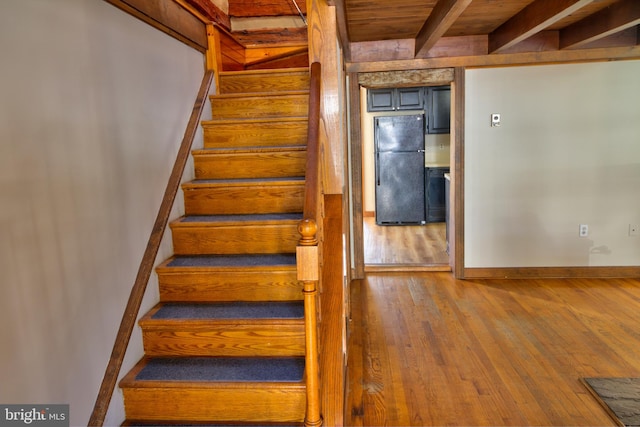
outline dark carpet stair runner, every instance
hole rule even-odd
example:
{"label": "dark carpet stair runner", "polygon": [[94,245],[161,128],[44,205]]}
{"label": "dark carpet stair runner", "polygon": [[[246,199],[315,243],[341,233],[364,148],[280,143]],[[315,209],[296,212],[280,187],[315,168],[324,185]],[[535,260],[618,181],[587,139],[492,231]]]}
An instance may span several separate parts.
{"label": "dark carpet stair runner", "polygon": [[193,256],[178,256],[167,261],[167,267],[210,267],[233,266],[239,267],[260,266],[291,266],[295,267],[296,261],[294,254],[236,254],[238,255],[216,256],[209,255]]}
{"label": "dark carpet stair runner", "polygon": [[257,360],[253,358],[156,358],[149,361],[136,377],[137,380],[162,381],[185,381],[248,382],[300,382],[303,376],[304,368],[304,361],[299,358]]}
{"label": "dark carpet stair runner", "polygon": [[[305,144],[301,123],[306,126],[306,106],[302,100],[308,87],[307,69],[221,73],[221,96],[211,96],[214,120],[205,123],[205,148],[193,151],[196,179],[184,185],[186,215],[171,224],[175,255],[157,267],[161,302],[140,319],[146,356],[121,380],[127,418],[124,425],[299,425],[303,422],[306,397],[304,379],[304,312],[301,284],[296,280],[295,256],[303,199]],[[256,99],[260,105],[259,119],[251,118]],[[269,113],[270,96],[275,98],[276,113]]]}

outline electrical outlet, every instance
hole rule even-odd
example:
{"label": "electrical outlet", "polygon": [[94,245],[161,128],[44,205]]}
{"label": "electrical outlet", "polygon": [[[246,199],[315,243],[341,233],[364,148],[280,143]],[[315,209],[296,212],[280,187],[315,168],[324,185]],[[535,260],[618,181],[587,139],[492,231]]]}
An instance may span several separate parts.
{"label": "electrical outlet", "polygon": [[579,229],[579,236],[582,237],[587,237],[588,235],[588,225],[586,224],[580,224]]}
{"label": "electrical outlet", "polygon": [[632,237],[636,237],[640,236],[640,224],[629,224],[629,236]]}

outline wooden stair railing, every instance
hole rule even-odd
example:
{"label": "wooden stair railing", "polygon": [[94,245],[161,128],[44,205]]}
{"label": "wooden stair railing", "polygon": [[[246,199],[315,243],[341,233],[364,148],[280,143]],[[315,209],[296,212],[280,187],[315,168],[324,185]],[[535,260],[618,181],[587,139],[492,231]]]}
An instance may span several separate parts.
{"label": "wooden stair railing", "polygon": [[180,184],[184,170],[190,155],[192,145],[200,122],[200,118],[209,92],[214,72],[209,70],[205,72],[172,171],[147,245],[116,337],[114,345],[96,401],[93,411],[88,422],[88,426],[102,426],[114,391],[131,335],[137,319],[144,294],[152,272],[156,258]]}
{"label": "wooden stair railing", "polygon": [[306,350],[305,354],[307,390],[307,404],[305,420],[305,425],[311,427],[323,425],[320,404],[320,385],[318,335],[318,286],[320,275],[318,238],[318,226],[321,214],[319,207],[319,202],[322,189],[320,178],[320,148],[319,137],[320,115],[320,95],[321,65],[315,61],[310,68],[310,81],[306,164],[305,183],[305,196],[303,212],[303,219],[298,227],[301,237],[296,253],[298,278],[303,284],[305,317],[305,330]]}

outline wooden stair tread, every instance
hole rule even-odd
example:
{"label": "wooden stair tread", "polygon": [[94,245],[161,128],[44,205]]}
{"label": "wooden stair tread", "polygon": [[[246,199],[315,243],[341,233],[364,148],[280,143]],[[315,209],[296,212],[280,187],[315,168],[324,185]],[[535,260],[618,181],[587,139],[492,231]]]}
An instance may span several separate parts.
{"label": "wooden stair tread", "polygon": [[209,148],[192,153],[194,161],[195,175],[196,180],[216,179],[221,180],[230,180],[249,178],[276,178],[285,179],[289,177],[304,177],[306,169],[306,146],[301,145],[292,147],[271,147],[267,146],[257,147],[243,147]]}
{"label": "wooden stair tread", "polygon": [[252,301],[243,302],[235,301],[228,302],[184,303],[169,302],[159,303],[138,322],[142,329],[145,354],[151,357],[277,357],[289,357],[304,356],[305,346],[304,319],[304,301],[282,301],[278,302]]}
{"label": "wooden stair tread", "polygon": [[277,116],[275,117],[254,117],[256,118],[248,117],[218,118],[213,118],[209,120],[202,121],[201,125],[205,127],[211,126],[228,125],[234,125],[236,124],[246,126],[250,123],[272,125],[270,124],[285,123],[301,124],[309,120],[307,117],[299,117],[295,116],[289,117],[283,117]]}
{"label": "wooden stair tread", "polygon": [[270,118],[275,117],[297,117],[308,118],[309,90],[304,91],[287,91],[221,94],[208,96],[211,106],[212,118],[224,119],[233,118],[245,118],[252,119],[256,117]]}
{"label": "wooden stair tread", "polygon": [[271,76],[279,74],[303,74],[308,75],[310,70],[306,67],[298,67],[296,68],[265,69],[248,70],[232,71],[219,71],[220,77],[227,76],[233,76],[258,75]]}
{"label": "wooden stair tread", "polygon": [[218,147],[261,146],[300,145],[306,146],[307,139],[308,116],[271,116],[267,118],[256,115],[248,115],[237,117],[229,117],[215,116],[210,120],[201,122],[204,134],[204,144],[205,148]]}
{"label": "wooden stair tread", "polygon": [[268,185],[273,186],[304,185],[304,177],[288,177],[284,178],[278,177],[268,178],[245,178],[223,179],[196,179],[182,184],[182,188],[185,190],[224,186],[222,187],[255,186],[263,186]]}
{"label": "wooden stair tread", "polygon": [[183,217],[171,223],[172,236],[174,255],[227,254],[238,254],[261,253],[267,254],[294,253],[300,238],[298,226],[303,214],[297,213],[292,214],[281,213],[277,214],[252,214],[196,215]]}
{"label": "wooden stair tread", "polygon": [[292,90],[290,91],[261,92],[239,93],[231,93],[213,94],[208,96],[212,100],[235,99],[268,98],[279,98],[297,96],[309,96],[309,90]]}
{"label": "wooden stair tread", "polygon": [[145,357],[120,381],[120,387],[127,388],[161,387],[166,388],[213,388],[223,385],[230,388],[263,387],[272,387],[293,386],[304,387],[304,357],[298,357],[182,357],[161,357],[155,358]]}
{"label": "wooden stair tread", "polygon": [[191,151],[194,156],[202,156],[224,154],[254,154],[284,152],[306,152],[306,146],[302,145],[285,145],[279,146],[273,145],[275,146],[251,146],[229,147],[222,147],[204,148]]}
{"label": "wooden stair tread", "polygon": [[205,302],[242,300],[247,301],[282,301],[303,300],[302,285],[297,279],[296,258],[295,253],[279,253],[281,254],[213,255],[173,256],[166,260],[156,268],[160,289],[161,301]]}
{"label": "wooden stair tread", "polygon": [[223,94],[228,93],[245,93],[287,91],[296,90],[308,90],[310,78],[309,71],[305,69],[299,69],[294,71],[282,70],[276,70],[272,73],[265,73],[264,70],[257,71],[227,72],[221,72],[219,75],[219,93]]}
{"label": "wooden stair tread", "polygon": [[210,100],[212,111],[212,120],[218,119],[227,120],[225,119],[243,118],[252,120],[257,117],[268,118],[292,118],[294,117],[308,119],[308,93],[294,92],[285,92],[275,95],[258,93],[249,95],[245,94],[233,94],[211,95]]}
{"label": "wooden stair tread", "polygon": [[277,214],[250,214],[228,215],[202,215],[184,216],[171,223],[174,225],[191,226],[201,226],[205,225],[216,226],[243,225],[249,223],[278,223],[282,222],[291,223],[298,223],[302,218],[302,213],[287,213]]}

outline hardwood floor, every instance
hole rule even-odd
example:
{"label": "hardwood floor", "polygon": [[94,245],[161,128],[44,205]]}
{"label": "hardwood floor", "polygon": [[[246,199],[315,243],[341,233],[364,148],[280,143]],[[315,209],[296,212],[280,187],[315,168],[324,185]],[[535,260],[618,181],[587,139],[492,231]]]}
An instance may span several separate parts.
{"label": "hardwood floor", "polygon": [[348,364],[349,378],[345,426],[522,426],[533,425],[556,426],[609,426],[616,425],[580,382],[581,377],[612,376],[631,377],[640,375],[640,280],[624,279],[605,279],[471,281],[455,280],[450,273],[429,273],[393,274],[368,274],[367,279],[352,283],[352,317],[350,328]]}
{"label": "hardwood floor", "polygon": [[431,223],[420,226],[409,226],[405,225],[393,226],[377,226],[374,217],[364,217],[364,252],[366,265],[421,265],[425,266],[448,265],[449,259],[446,249],[446,223]]}

